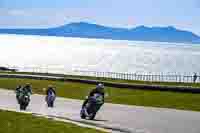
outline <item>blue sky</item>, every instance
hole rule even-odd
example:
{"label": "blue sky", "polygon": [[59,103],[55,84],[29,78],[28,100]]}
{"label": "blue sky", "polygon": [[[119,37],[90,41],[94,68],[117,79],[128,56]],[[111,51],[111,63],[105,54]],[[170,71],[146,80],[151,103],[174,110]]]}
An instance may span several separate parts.
{"label": "blue sky", "polygon": [[83,21],[105,25],[109,26],[120,27],[129,27],[127,28],[135,27],[139,25],[154,26],[174,26],[185,30],[189,30],[199,35],[200,35],[200,0],[70,0],[7,0],[0,0],[0,28],[31,27],[49,27],[61,25],[72,22]]}

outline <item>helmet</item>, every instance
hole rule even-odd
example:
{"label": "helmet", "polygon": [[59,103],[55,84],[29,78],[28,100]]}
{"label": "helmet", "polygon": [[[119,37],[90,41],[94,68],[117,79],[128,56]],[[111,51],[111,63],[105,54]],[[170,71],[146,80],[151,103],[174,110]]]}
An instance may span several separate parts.
{"label": "helmet", "polygon": [[19,85],[18,84],[17,88],[21,88],[23,86]]}
{"label": "helmet", "polygon": [[30,83],[26,83],[25,87],[26,85],[26,87],[30,87]]}
{"label": "helmet", "polygon": [[53,85],[48,85],[48,88],[53,88]]}
{"label": "helmet", "polygon": [[104,89],[104,85],[101,83],[99,83],[96,87],[97,89],[102,90]]}

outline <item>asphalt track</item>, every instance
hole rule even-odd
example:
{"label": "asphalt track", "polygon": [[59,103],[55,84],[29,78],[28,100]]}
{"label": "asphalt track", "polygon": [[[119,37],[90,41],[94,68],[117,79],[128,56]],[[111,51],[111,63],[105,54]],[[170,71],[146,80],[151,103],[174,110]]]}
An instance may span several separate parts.
{"label": "asphalt track", "polygon": [[[158,108],[146,107],[132,106],[113,104],[105,104],[102,108],[97,115],[96,120],[92,121],[80,119],[79,114],[80,109],[82,101],[78,100],[68,99],[58,97],[56,98],[55,107],[56,108],[48,109],[44,100],[44,96],[35,94],[31,96],[31,102],[27,109],[27,112],[31,112],[36,115],[40,115],[48,117],[54,118],[76,122],[84,124],[91,125],[102,128],[107,129],[115,133],[200,133],[200,125],[199,127],[200,119],[200,112],[186,111]],[[3,90],[5,89],[0,89],[0,109],[15,111],[19,111],[19,105],[16,103],[15,94],[13,91]]]}

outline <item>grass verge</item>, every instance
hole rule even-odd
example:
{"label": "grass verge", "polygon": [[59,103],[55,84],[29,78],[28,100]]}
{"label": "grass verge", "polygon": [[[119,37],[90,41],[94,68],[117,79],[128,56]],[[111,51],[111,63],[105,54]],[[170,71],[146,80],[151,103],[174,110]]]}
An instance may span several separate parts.
{"label": "grass verge", "polygon": [[43,73],[39,73],[23,72],[12,72],[0,71],[0,73],[17,74],[29,74],[38,75],[36,74],[43,75],[47,75],[54,76],[52,75],[57,76],[55,75],[65,76],[65,78],[74,78],[85,79],[90,80],[107,81],[117,83],[122,83],[137,84],[154,85],[158,85],[175,86],[179,86],[196,87],[200,87],[200,83],[191,83],[175,82],[157,82],[159,81],[153,82],[147,81],[131,80],[127,80],[113,79],[109,78],[97,77],[84,76],[68,75],[57,74]]}
{"label": "grass verge", "polygon": [[[183,93],[173,92],[163,92],[159,91],[143,90],[136,90],[138,89],[133,90],[129,89],[123,89],[111,87],[106,87],[106,92],[110,95],[106,98],[106,102],[112,103],[123,104],[131,105],[148,106],[156,107],[171,108],[177,109],[188,110],[200,111],[200,95],[198,94]],[[56,91],[58,96],[64,97],[67,98],[80,99],[84,99],[91,89],[95,87],[94,85],[85,84],[81,83],[67,82],[58,81],[40,80],[26,79],[4,78],[0,78],[0,88],[13,89],[19,84],[23,85],[28,82],[32,84],[33,89],[34,93],[43,94],[44,94],[44,92],[42,88],[46,88],[49,84],[51,84],[56,87]]]}
{"label": "grass verge", "polygon": [[70,123],[61,122],[50,119],[39,117],[34,116],[29,114],[25,114],[13,112],[5,111],[0,110],[0,122],[1,124],[0,133],[42,133],[103,133],[103,132],[88,128],[83,128]]}

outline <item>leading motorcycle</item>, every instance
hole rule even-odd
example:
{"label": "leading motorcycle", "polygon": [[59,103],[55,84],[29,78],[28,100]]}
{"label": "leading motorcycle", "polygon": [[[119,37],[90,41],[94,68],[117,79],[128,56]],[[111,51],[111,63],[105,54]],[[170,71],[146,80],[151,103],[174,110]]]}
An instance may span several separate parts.
{"label": "leading motorcycle", "polygon": [[88,101],[85,106],[81,109],[80,113],[80,117],[83,119],[87,119],[88,118],[89,120],[93,120],[95,117],[97,113],[103,104],[104,103],[103,96],[100,94],[94,94],[94,96],[88,98],[86,97],[88,100]]}

